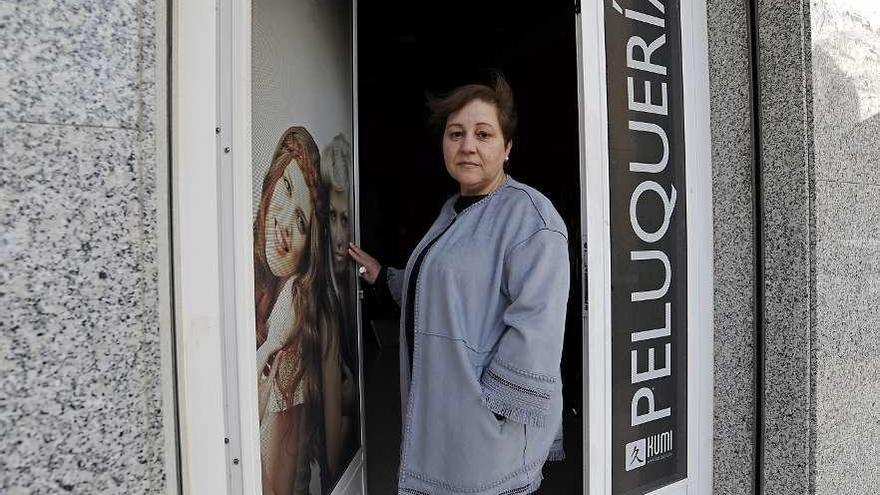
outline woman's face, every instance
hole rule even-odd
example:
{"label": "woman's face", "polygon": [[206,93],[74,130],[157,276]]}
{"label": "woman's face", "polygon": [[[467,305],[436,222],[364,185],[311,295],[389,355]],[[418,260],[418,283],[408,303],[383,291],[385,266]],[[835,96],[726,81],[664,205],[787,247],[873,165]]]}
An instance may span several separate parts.
{"label": "woman's face", "polygon": [[510,150],[510,144],[505,145],[495,105],[479,100],[473,100],[457,111],[450,114],[447,120],[443,138],[443,152],[445,164],[448,172],[460,185],[462,194],[471,195],[488,193],[500,180],[503,175],[503,164]]}
{"label": "woman's face", "polygon": [[312,217],[313,207],[310,193],[303,174],[296,160],[291,160],[281,177],[275,184],[266,215],[264,229],[266,242],[265,253],[267,262],[272,273],[277,277],[284,278],[293,275],[299,265],[301,256],[306,246]]}
{"label": "woman's face", "polygon": [[349,218],[349,205],[348,196],[346,191],[341,191],[331,190],[329,194],[329,201],[330,231],[331,235],[334,272],[337,277],[344,275],[346,269],[348,265],[348,244],[350,239]]}

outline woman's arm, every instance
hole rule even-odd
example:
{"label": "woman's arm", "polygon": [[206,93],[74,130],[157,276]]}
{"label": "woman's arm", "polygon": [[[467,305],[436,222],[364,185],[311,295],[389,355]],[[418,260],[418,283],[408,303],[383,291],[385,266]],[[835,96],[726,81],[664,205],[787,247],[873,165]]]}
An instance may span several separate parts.
{"label": "woman's arm", "polygon": [[331,479],[337,474],[343,442],[342,429],[342,366],[340,358],[339,340],[337,330],[333,325],[328,325],[327,329],[331,331],[322,333],[322,348],[325,349],[322,361],[322,371],[324,403],[323,408],[324,412],[327,458]]}
{"label": "woman's arm", "polygon": [[302,414],[302,406],[298,405],[283,411],[271,411],[266,413],[266,419],[261,426],[261,444],[262,466],[261,472],[263,495],[287,495],[293,492],[293,484],[296,478],[298,464],[299,432],[299,424]]}
{"label": "woman's arm", "polygon": [[392,267],[385,267],[385,274],[384,283],[393,300],[400,306],[402,301],[403,279],[403,270]]}
{"label": "woman's arm", "polygon": [[270,343],[268,340],[260,345],[256,352],[257,376],[260,377],[268,361],[274,353],[280,349],[276,344]]}
{"label": "woman's arm", "polygon": [[262,425],[267,411],[267,407],[273,384],[274,376],[274,372],[277,367],[273,367],[269,375],[258,373],[257,377],[258,395],[258,420],[260,425]]}
{"label": "woman's arm", "polygon": [[567,239],[564,233],[546,228],[538,231],[509,250],[504,263],[503,288],[511,301],[503,313],[503,319],[506,329],[500,340],[495,354],[481,377],[484,399],[492,411],[515,421],[540,426],[545,425],[553,394],[560,388],[559,377],[570,277]]}
{"label": "woman's arm", "polygon": [[269,359],[289,342],[295,333],[295,311],[291,306],[286,312],[277,314],[274,307],[267,321],[267,337],[263,344],[258,347],[256,355],[257,372],[258,376],[264,369]]}

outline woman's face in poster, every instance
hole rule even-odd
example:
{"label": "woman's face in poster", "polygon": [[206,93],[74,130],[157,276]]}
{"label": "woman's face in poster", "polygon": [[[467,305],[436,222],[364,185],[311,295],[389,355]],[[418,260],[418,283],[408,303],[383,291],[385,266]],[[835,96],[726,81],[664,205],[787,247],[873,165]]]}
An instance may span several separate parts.
{"label": "woman's face in poster", "polygon": [[349,204],[348,195],[346,191],[331,190],[329,196],[330,217],[331,237],[332,241],[334,273],[338,276],[343,276],[348,265],[348,244],[350,240],[349,217]]}
{"label": "woman's face in poster", "polygon": [[267,211],[264,228],[266,243],[266,259],[271,272],[277,277],[284,278],[293,275],[299,265],[302,254],[307,245],[308,235],[313,209],[311,196],[303,174],[296,160],[291,160],[284,172],[275,185]]}

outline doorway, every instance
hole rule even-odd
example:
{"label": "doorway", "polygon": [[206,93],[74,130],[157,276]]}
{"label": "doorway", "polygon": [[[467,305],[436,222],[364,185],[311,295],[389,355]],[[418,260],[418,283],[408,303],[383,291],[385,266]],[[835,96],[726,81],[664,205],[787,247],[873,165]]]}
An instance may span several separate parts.
{"label": "doorway", "polygon": [[[352,19],[347,0],[223,0],[217,3],[180,2],[174,12],[172,126],[177,246],[180,262],[176,309],[184,338],[180,340],[181,441],[187,484],[194,491],[223,492],[227,473],[230,492],[259,493],[262,476],[255,348],[253,193],[275,141],[289,126],[306,126],[321,148],[348,128],[361,163],[359,184],[361,244],[389,263],[401,264],[454,186],[442,167],[438,145],[425,126],[424,92],[442,92],[464,82],[485,80],[487,68],[499,68],[513,85],[522,122],[514,141],[512,176],[543,191],[554,203],[569,227],[572,275],[563,366],[566,462],[547,466],[543,493],[580,493],[588,471],[590,491],[604,494],[612,483],[611,370],[610,260],[609,179],[609,121],[626,119],[626,114],[608,114],[606,85],[619,84],[626,78],[608,79],[606,65],[605,9],[615,15],[605,2],[585,3],[579,21],[567,1],[547,0],[537,9],[490,0],[471,5],[461,2],[405,3],[399,0],[359,8]],[[683,65],[685,150],[687,214],[688,321],[695,330],[687,335],[688,478],[669,488],[671,493],[712,489],[712,196],[705,3],[698,0],[668,11],[681,16],[682,50],[671,55]],[[366,423],[366,448],[339,464],[336,493],[359,493],[363,452],[367,451],[370,494],[393,492],[400,437],[397,381],[396,314],[366,298],[362,333],[350,328],[363,342],[363,369],[364,403],[350,415]],[[584,293],[581,224],[590,235],[590,404],[584,402]],[[267,110],[292,112],[264,136],[256,119]],[[308,8],[302,15],[283,16],[260,10],[277,4]],[[311,50],[309,56],[273,57],[274,49]],[[352,92],[351,48],[357,55],[355,101]],[[622,41],[634,34],[626,30],[609,30]],[[335,8],[335,17],[318,17],[327,6]],[[291,90],[287,83],[305,83],[303,90]],[[260,92],[260,80],[274,91]],[[585,438],[588,407],[590,442]],[[276,23],[265,30],[260,19]],[[200,410],[225,412],[198,416]],[[581,201],[590,214],[581,218]],[[580,76],[583,102],[577,99]],[[578,120],[584,124],[579,144]],[[353,115],[335,121],[349,109]]]}
{"label": "doorway", "polygon": [[[438,138],[427,125],[426,94],[440,94],[462,84],[489,81],[492,69],[502,72],[513,88],[520,122],[510,159],[510,175],[548,195],[565,221],[569,230],[571,279],[563,357],[565,461],[545,464],[541,493],[583,494],[583,318],[581,210],[576,22],[573,4],[566,0],[549,0],[536,9],[534,5],[498,1],[409,2],[394,0],[359,7],[356,21],[357,49],[359,188],[361,245],[382,262],[401,267],[435,217],[444,200],[457,191],[444,167]],[[368,293],[362,311],[366,468],[367,489],[370,494],[396,493],[401,426],[397,340],[399,309]]]}

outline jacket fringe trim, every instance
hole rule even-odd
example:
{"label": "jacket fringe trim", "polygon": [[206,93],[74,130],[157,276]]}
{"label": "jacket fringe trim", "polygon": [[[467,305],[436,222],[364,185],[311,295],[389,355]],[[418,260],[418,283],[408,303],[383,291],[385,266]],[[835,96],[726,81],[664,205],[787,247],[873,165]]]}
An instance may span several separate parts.
{"label": "jacket fringe trim", "polygon": [[565,460],[566,454],[564,450],[560,448],[560,449],[551,448],[547,458],[547,462],[559,462]]}
{"label": "jacket fringe trim", "polygon": [[563,447],[563,440],[561,426],[560,430],[553,442],[550,448],[549,453],[547,458],[547,462],[557,462],[562,461],[566,458],[566,454]]}
{"label": "jacket fringe trim", "polygon": [[535,493],[539,488],[542,482],[543,477],[539,474],[537,478],[528,485],[518,488],[502,492],[498,495],[530,495]]}
{"label": "jacket fringe trim", "polygon": [[516,422],[542,428],[546,425],[546,415],[538,411],[526,409],[517,406],[489,393],[482,393],[483,400],[491,411],[504,417]]}
{"label": "jacket fringe trim", "polygon": [[[503,491],[498,494],[500,495],[530,495],[535,493],[540,488],[543,478],[539,472],[539,476],[533,481],[527,485]],[[403,495],[430,495],[429,493],[421,490],[410,488],[400,488],[399,493]]]}
{"label": "jacket fringe trim", "polygon": [[486,368],[482,378],[482,399],[491,411],[516,422],[542,428],[547,425],[548,408],[551,397],[550,392],[542,389],[527,386],[513,381],[497,373],[491,368]]}

